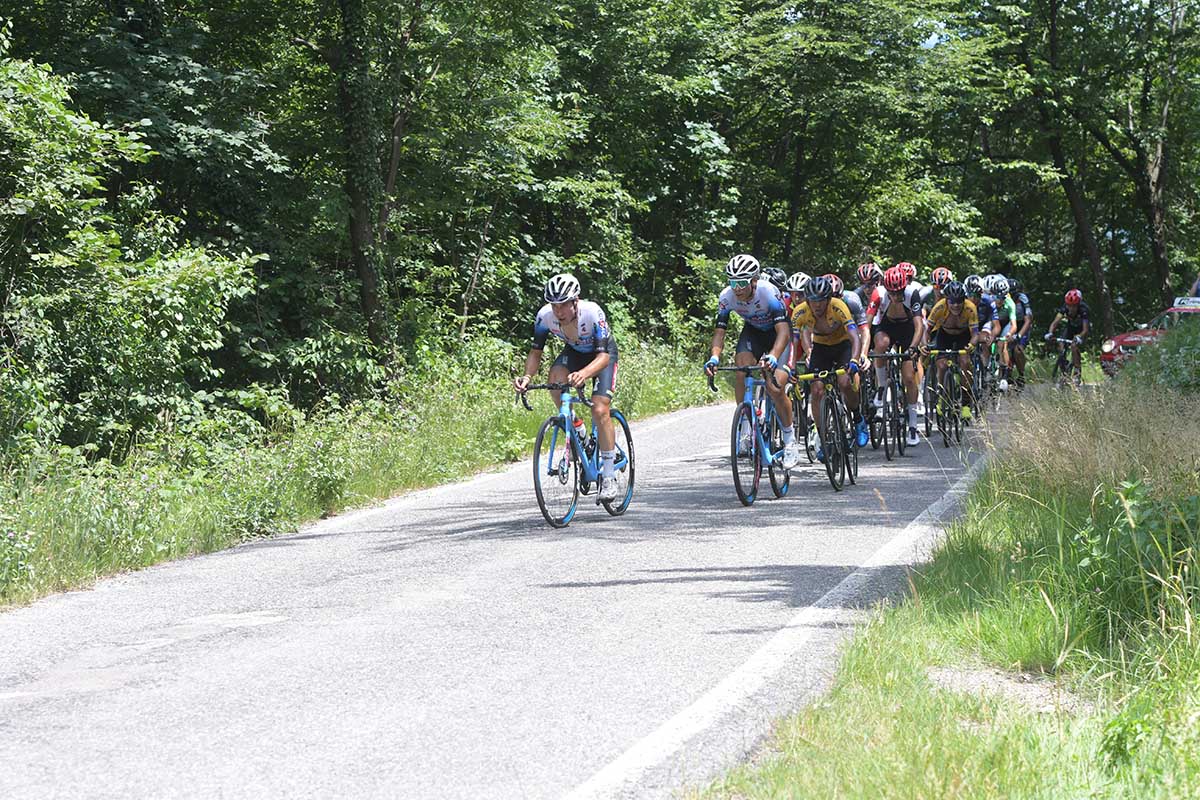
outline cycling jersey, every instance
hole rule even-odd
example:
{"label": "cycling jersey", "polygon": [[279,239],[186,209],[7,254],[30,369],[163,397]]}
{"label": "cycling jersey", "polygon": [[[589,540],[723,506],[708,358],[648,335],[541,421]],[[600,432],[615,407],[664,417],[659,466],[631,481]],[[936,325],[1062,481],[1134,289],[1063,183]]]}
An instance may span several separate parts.
{"label": "cycling jersey", "polygon": [[1032,311],[1027,294],[1023,292],[1019,292],[1014,295],[1016,313],[1015,318],[1018,324],[1021,324],[1027,316],[1032,316]]}
{"label": "cycling jersey", "polygon": [[573,326],[568,322],[568,330],[564,330],[549,303],[545,304],[537,314],[534,327],[533,350],[544,350],[548,336],[552,334],[572,349],[581,353],[612,352],[616,347],[603,310],[596,302],[579,300],[576,319]]}
{"label": "cycling jersey", "polygon": [[960,334],[968,330],[978,333],[979,327],[979,319],[977,309],[974,303],[968,299],[964,301],[962,310],[956,315],[952,314],[947,301],[943,298],[934,305],[928,316],[928,323],[932,331],[944,330],[948,334]]}
{"label": "cycling jersey", "polygon": [[852,318],[857,326],[861,327],[866,325],[867,319],[865,309],[859,296],[854,292],[844,292],[840,298],[850,310]]}
{"label": "cycling jersey", "polygon": [[998,319],[1002,326],[1006,325],[1016,318],[1016,309],[1015,304],[1011,295],[1005,295],[1002,303],[997,302]]}
{"label": "cycling jersey", "polygon": [[927,285],[920,289],[919,294],[922,308],[928,313],[939,299],[935,296],[935,288],[931,285]]}
{"label": "cycling jersey", "polygon": [[999,313],[994,300],[989,294],[983,294],[974,302],[976,306],[979,323],[981,328],[990,327],[990,323],[994,321],[998,318]]}
{"label": "cycling jersey", "polygon": [[884,290],[882,286],[877,284],[868,292],[866,283],[856,288],[854,292],[867,310],[868,315],[873,314],[870,307],[882,301]]}
{"label": "cycling jersey", "polygon": [[777,290],[768,281],[759,281],[755,290],[748,300],[742,301],[737,298],[732,287],[726,287],[719,296],[716,328],[727,328],[731,312],[735,312],[744,320],[746,324],[759,330],[769,330],[779,322],[787,322],[787,317],[785,308]]}
{"label": "cycling jersey", "polygon": [[818,320],[808,302],[800,305],[793,314],[792,321],[794,328],[798,331],[804,328],[812,328],[814,344],[833,345],[850,340],[850,331],[857,329],[850,308],[839,298],[832,298],[823,317]]}
{"label": "cycling jersey", "polygon": [[[893,322],[910,321],[916,316],[921,314],[920,284],[910,284],[904,291],[904,300],[899,303],[893,303],[890,293],[884,293],[880,302],[875,306],[868,308],[867,313],[872,319],[872,324],[878,326],[887,320]],[[886,313],[897,306],[902,310],[903,316]]]}
{"label": "cycling jersey", "polygon": [[1076,335],[1082,331],[1084,323],[1090,323],[1089,316],[1090,312],[1089,308],[1085,302],[1081,302],[1078,306],[1078,310],[1077,315],[1071,316],[1068,312],[1069,307],[1065,304],[1059,307],[1057,313],[1063,316],[1063,321],[1068,325],[1068,330],[1072,335]]}

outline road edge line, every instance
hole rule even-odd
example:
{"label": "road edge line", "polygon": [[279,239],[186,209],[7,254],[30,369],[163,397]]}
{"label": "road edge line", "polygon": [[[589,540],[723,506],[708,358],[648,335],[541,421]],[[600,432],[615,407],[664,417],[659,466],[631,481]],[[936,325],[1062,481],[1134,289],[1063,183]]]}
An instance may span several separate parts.
{"label": "road edge line", "polygon": [[910,553],[923,541],[940,535],[940,518],[964,496],[989,459],[985,453],[977,459],[950,489],[905,526],[903,530],[876,550],[870,558],[816,601],[793,616],[782,629],[718,684],[629,748],[564,796],[569,800],[612,797],[633,788],[642,777],[671,758],[691,740],[708,729],[754,694],[781,670],[786,662],[815,634],[825,612],[842,606],[869,585],[879,568],[909,562],[897,559]]}

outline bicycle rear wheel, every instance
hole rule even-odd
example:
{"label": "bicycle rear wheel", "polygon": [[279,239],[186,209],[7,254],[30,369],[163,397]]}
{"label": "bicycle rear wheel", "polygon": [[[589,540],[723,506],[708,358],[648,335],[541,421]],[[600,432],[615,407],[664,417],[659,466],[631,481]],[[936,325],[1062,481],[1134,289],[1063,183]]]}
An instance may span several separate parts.
{"label": "bicycle rear wheel", "polygon": [[851,485],[856,485],[858,474],[858,438],[853,417],[844,403],[839,403],[839,412],[842,417],[846,440],[846,475]]}
{"label": "bicycle rear wheel", "polygon": [[956,368],[952,366],[947,368],[944,376],[942,389],[944,413],[939,419],[939,428],[943,437],[944,447],[950,448],[954,428],[961,423],[961,413],[960,409],[961,395]]}
{"label": "bicycle rear wheel", "polygon": [[895,439],[893,431],[894,402],[891,396],[890,384],[883,389],[883,406],[876,413],[876,417],[880,422],[880,437],[882,441],[886,460],[893,460],[895,452]]}
{"label": "bicycle rear wheel", "polygon": [[820,407],[821,419],[821,436],[825,459],[826,471],[831,484],[835,490],[840,491],[845,483],[845,439],[835,403],[827,391],[822,398]]}
{"label": "bicycle rear wheel", "polygon": [[623,514],[628,507],[634,491],[635,465],[634,445],[628,423],[619,411],[615,409],[611,410],[615,439],[615,469],[614,473],[617,483],[617,500],[602,502],[608,514],[615,516]]}
{"label": "bicycle rear wheel", "polygon": [[[769,480],[775,497],[783,497],[787,495],[790,483],[790,472],[784,469],[781,465],[771,461],[768,466]],[[771,409],[768,426],[768,439],[772,453],[778,452],[783,449],[782,428],[778,415]],[[770,454],[764,454],[764,459],[769,458]]]}
{"label": "bicycle rear wheel", "polygon": [[577,508],[579,463],[569,435],[564,428],[561,416],[551,416],[543,423],[536,437],[533,464],[534,485],[539,507],[544,517],[551,526],[558,528],[565,527],[572,519]]}
{"label": "bicycle rear wheel", "polygon": [[[748,506],[754,502],[761,475],[762,466],[758,451],[758,441],[757,422],[752,408],[745,404],[740,404],[735,412],[731,432],[731,461],[735,490],[742,504]],[[743,434],[749,431],[749,442],[742,442]],[[747,445],[743,450],[742,444]]]}
{"label": "bicycle rear wheel", "polygon": [[927,440],[932,435],[933,422],[932,417],[937,395],[934,376],[929,373],[933,372],[936,375],[936,362],[930,364],[925,373],[925,380],[922,387],[922,395],[925,408],[924,423],[924,429]]}

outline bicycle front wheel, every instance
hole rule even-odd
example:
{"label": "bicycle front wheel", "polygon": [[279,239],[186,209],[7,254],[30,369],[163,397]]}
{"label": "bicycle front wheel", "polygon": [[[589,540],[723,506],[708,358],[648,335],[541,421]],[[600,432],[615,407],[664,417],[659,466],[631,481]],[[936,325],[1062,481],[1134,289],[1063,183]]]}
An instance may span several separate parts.
{"label": "bicycle front wheel", "polygon": [[543,423],[536,437],[533,464],[534,487],[541,512],[550,525],[557,528],[565,527],[572,519],[577,508],[579,464],[570,437],[564,428],[561,416],[552,416]]}
{"label": "bicycle front wheel", "polygon": [[613,408],[611,412],[615,438],[615,476],[617,483],[617,500],[602,502],[608,514],[615,516],[623,514],[628,507],[634,491],[635,465],[635,453],[630,428],[622,413]]}
{"label": "bicycle front wheel", "polygon": [[845,483],[845,437],[835,404],[828,390],[822,398],[820,407],[822,447],[824,451],[826,472],[831,484],[835,490],[840,491]]}
{"label": "bicycle front wheel", "polygon": [[[790,484],[790,472],[784,469],[781,464],[771,461],[768,466],[768,471],[770,483],[773,493],[777,498],[784,497],[788,492]],[[768,438],[771,453],[783,450],[782,427],[778,415],[772,410],[768,427]],[[770,458],[770,453],[766,453],[763,458]]]}
{"label": "bicycle front wheel", "polygon": [[922,398],[925,406],[924,423],[925,435],[927,439],[932,435],[933,422],[932,417],[937,394],[935,385],[936,361],[933,361],[926,370],[925,377],[922,387]]}
{"label": "bicycle front wheel", "polygon": [[899,456],[903,456],[907,445],[906,440],[908,429],[907,398],[902,381],[897,380],[893,385],[894,401],[894,418],[893,433],[896,438],[896,451]]}
{"label": "bicycle front wheel", "polygon": [[731,461],[735,490],[741,503],[746,506],[753,504],[761,476],[761,461],[758,451],[758,437],[757,424],[753,410],[749,405],[740,404],[735,412],[731,432]]}

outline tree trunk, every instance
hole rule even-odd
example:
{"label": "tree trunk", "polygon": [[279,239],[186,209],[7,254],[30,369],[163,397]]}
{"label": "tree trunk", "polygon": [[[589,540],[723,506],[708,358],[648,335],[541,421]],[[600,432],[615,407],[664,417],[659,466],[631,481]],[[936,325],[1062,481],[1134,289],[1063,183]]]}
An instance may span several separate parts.
{"label": "tree trunk", "polygon": [[343,125],[345,156],[344,188],[349,204],[348,230],[351,249],[351,261],[358,280],[360,309],[366,321],[368,338],[382,352],[386,351],[386,327],[380,299],[378,270],[375,261],[375,243],[372,227],[371,210],[379,178],[377,168],[378,160],[372,140],[372,101],[368,61],[364,47],[368,34],[364,0],[339,0],[342,27],[341,68],[338,72],[338,96]]}
{"label": "tree trunk", "polygon": [[790,263],[793,249],[795,229],[797,225],[800,208],[806,188],[806,175],[805,168],[807,164],[805,148],[807,136],[808,116],[805,117],[799,130],[795,133],[794,156],[789,199],[788,220],[781,262]]}

